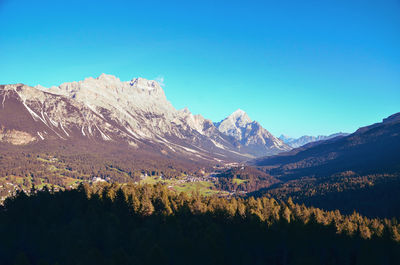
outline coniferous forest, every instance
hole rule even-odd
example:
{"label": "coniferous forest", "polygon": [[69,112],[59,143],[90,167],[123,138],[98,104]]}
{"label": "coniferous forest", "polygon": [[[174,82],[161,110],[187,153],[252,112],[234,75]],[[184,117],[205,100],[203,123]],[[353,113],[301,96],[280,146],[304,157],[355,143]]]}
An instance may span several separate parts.
{"label": "coniferous forest", "polygon": [[400,226],[396,220],[366,218],[355,212],[350,215],[343,215],[338,211],[326,211],[293,203],[290,198],[285,202],[280,202],[268,197],[252,198],[229,198],[205,197],[196,192],[190,194],[173,192],[163,185],[107,184],[88,186],[80,185],[77,189],[60,191],[48,190],[46,187],[39,191],[33,187],[29,195],[20,192],[6,200],[0,211],[0,260],[2,264],[60,264],[254,264],[400,264]]}
{"label": "coniferous forest", "polygon": [[14,1],[0,0],[0,265],[400,265],[400,0],[382,1],[117,1]]}

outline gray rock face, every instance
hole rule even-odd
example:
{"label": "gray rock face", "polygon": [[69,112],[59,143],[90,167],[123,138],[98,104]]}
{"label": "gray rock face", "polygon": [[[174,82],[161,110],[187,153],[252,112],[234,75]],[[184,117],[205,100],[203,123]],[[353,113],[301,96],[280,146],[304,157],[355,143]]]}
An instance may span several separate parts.
{"label": "gray rock face", "polygon": [[188,109],[176,110],[167,99],[163,90],[157,82],[140,78],[135,78],[130,81],[121,81],[115,76],[103,74],[96,78],[88,78],[82,81],[66,83],[48,88],[39,85],[35,87],[20,84],[0,86],[0,128],[1,134],[0,141],[4,141],[21,144],[45,141],[73,141],[89,139],[125,145],[131,148],[147,148],[167,155],[171,154],[211,161],[241,161],[261,155],[265,155],[272,150],[276,152],[286,150],[287,147],[271,135],[256,122],[252,122],[248,116],[242,113],[237,113],[237,118],[231,117],[237,125],[235,131],[229,131],[229,123],[225,123],[227,131],[216,128],[212,121],[206,119],[200,115],[193,115]]}
{"label": "gray rock face", "polygon": [[291,138],[287,136],[283,135],[282,135],[278,138],[283,141],[285,143],[293,148],[297,148],[312,142],[321,141],[332,139],[336,137],[341,137],[349,135],[348,133],[344,133],[340,132],[341,133],[337,133],[326,136],[322,135],[316,136],[309,136],[305,135],[298,138]]}
{"label": "gray rock face", "polygon": [[223,133],[236,139],[240,143],[243,148],[241,149],[247,150],[257,156],[271,155],[290,150],[291,148],[280,140],[274,136],[268,131],[261,126],[258,122],[252,121],[248,115],[242,110],[238,109],[226,118],[220,122],[215,124],[219,131]]}

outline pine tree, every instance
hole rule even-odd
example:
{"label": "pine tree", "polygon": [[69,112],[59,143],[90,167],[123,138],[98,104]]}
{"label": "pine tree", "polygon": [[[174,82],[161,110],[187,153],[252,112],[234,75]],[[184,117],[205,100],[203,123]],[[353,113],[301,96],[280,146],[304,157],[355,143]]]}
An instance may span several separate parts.
{"label": "pine tree", "polygon": [[16,255],[18,256],[16,256],[13,264],[16,265],[29,265],[31,264],[29,260],[25,254],[26,253],[21,252]]}

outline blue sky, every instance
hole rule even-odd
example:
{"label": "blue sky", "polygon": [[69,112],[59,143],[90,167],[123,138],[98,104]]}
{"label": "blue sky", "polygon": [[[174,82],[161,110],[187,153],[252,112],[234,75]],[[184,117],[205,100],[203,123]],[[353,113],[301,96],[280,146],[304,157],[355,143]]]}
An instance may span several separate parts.
{"label": "blue sky", "polygon": [[282,133],[292,136],[328,134],[340,131],[351,132],[362,126],[377,122],[389,115],[400,111],[400,0],[354,1],[154,1],[22,1],[0,0],[0,83],[21,83],[49,86],[106,73],[116,75],[123,81],[139,76],[150,79],[164,78],[164,89],[168,98],[176,108],[188,107],[193,113],[199,113],[214,121],[219,121],[238,108],[245,110],[250,117],[278,136]]}

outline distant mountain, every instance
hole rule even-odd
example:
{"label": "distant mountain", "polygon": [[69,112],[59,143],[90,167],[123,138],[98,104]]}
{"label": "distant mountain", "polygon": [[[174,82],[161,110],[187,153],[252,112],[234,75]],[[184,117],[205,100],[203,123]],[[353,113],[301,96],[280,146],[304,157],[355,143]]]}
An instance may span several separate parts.
{"label": "distant mountain", "polygon": [[[87,78],[82,81],[66,83],[48,88],[39,85],[35,87],[22,84],[0,85],[0,142],[17,146],[36,145],[42,146],[48,143],[63,145],[70,143],[80,146],[87,146],[88,151],[101,149],[103,144],[118,146],[119,153],[144,151],[173,159],[177,158],[197,162],[215,163],[247,160],[256,157],[291,149],[271,135],[256,122],[252,122],[245,117],[240,125],[248,131],[242,133],[243,138],[229,133],[224,133],[211,122],[200,115],[193,115],[188,109],[176,110],[167,99],[161,86],[155,81],[139,78],[135,78],[130,81],[121,81],[115,76],[103,74],[96,78]],[[223,121],[223,127],[228,123]]]}
{"label": "distant mountain", "polygon": [[328,176],[338,172],[351,171],[355,172],[359,174],[396,172],[400,172],[400,112],[385,119],[380,123],[360,128],[354,133],[344,137],[337,137],[329,140],[311,143],[284,153],[275,156],[255,159],[250,163],[259,166],[267,166],[271,175],[289,178],[293,178],[305,176]]}
{"label": "distant mountain", "polygon": [[294,148],[300,147],[306,144],[313,142],[327,140],[337,137],[341,137],[349,135],[348,133],[343,133],[342,132],[338,133],[332,134],[328,136],[321,135],[317,136],[309,136],[305,135],[298,138],[292,138],[285,135],[282,135],[278,138],[281,140],[286,144]]}
{"label": "distant mountain", "polygon": [[274,136],[257,122],[251,120],[249,116],[242,110],[238,109],[222,121],[215,124],[219,131],[228,136],[235,138],[240,144],[241,149],[249,153],[254,154],[257,156],[277,154],[278,153],[290,150],[291,147],[282,142],[282,141]]}

